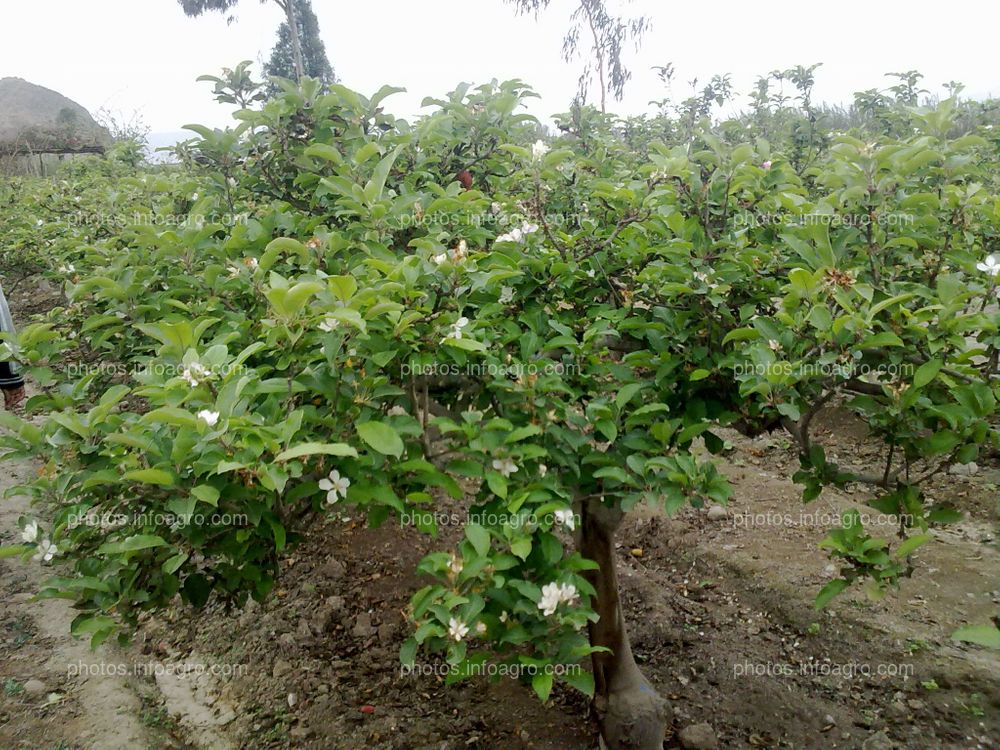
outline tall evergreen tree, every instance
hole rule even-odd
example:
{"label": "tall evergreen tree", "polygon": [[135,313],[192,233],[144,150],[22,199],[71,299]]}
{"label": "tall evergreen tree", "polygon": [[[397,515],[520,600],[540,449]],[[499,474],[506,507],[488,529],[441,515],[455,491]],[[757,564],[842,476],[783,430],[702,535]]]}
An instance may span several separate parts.
{"label": "tall evergreen tree", "polygon": [[[297,81],[305,74],[299,42],[300,35],[298,31],[297,15],[293,7],[294,0],[273,0],[286,15],[286,22],[296,33],[289,36],[291,43],[294,66],[294,77]],[[227,13],[238,4],[240,0],[178,0],[186,15],[194,17],[213,11]],[[234,19],[235,15],[229,15],[227,20],[231,23]],[[263,4],[268,0],[261,0]]]}
{"label": "tall evergreen tree", "polygon": [[[298,33],[304,74],[318,79],[325,85],[336,82],[336,75],[326,54],[325,45],[320,37],[318,20],[312,8],[311,0],[290,0],[295,17]],[[278,76],[295,80],[296,70],[294,48],[292,43],[293,35],[288,22],[283,22],[279,28],[277,41],[272,51],[270,59],[263,69],[268,76]]]}

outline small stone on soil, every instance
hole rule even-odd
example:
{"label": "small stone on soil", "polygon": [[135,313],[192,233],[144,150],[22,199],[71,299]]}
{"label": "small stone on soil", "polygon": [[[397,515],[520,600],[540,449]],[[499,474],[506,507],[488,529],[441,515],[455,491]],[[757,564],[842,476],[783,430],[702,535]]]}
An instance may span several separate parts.
{"label": "small stone on soil", "polygon": [[895,750],[897,744],[883,731],[879,731],[869,736],[862,744],[862,750]]}
{"label": "small stone on soil", "polygon": [[965,464],[955,463],[949,469],[949,473],[958,476],[973,476],[978,474],[979,468],[976,462],[970,462]]}
{"label": "small stone on soil", "polygon": [[44,693],[48,690],[45,684],[38,679],[32,678],[27,681],[24,685],[25,692],[32,695],[39,695]]}
{"label": "small stone on soil", "polygon": [[716,521],[724,519],[729,515],[724,507],[717,505],[713,505],[708,510],[707,516],[709,520]]}
{"label": "small stone on soil", "polygon": [[275,661],[272,672],[272,676],[275,678],[279,678],[291,672],[293,668],[290,662],[283,659],[279,659]]}
{"label": "small stone on soil", "polygon": [[679,734],[679,739],[682,747],[686,750],[717,750],[718,746],[718,741],[713,727],[707,723],[699,723],[684,728]]}

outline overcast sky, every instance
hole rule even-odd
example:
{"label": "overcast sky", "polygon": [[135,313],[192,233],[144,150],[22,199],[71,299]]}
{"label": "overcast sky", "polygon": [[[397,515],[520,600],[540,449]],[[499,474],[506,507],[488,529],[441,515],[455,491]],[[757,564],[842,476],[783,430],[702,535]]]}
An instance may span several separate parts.
{"label": "overcast sky", "polygon": [[[648,101],[663,98],[664,90],[651,66],[673,62],[677,70],[674,97],[686,95],[690,78],[706,80],[714,73],[732,73],[737,92],[746,95],[758,74],[799,64],[824,63],[817,74],[816,100],[848,102],[854,91],[887,85],[884,72],[917,69],[926,74],[925,86],[937,92],[949,79],[965,82],[967,96],[1000,95],[1000,73],[992,58],[1000,16],[1000,4],[981,0],[954,0],[944,5],[911,1],[842,0],[821,5],[795,0],[759,0],[755,2],[670,2],[666,0],[635,0],[625,6],[629,13],[649,15],[653,25],[639,54],[629,56],[635,76],[614,111],[633,114],[649,109]],[[283,15],[272,1],[242,0],[232,26],[219,14],[187,19],[176,0],[7,0],[0,5],[0,76],[17,76],[58,91],[93,111],[103,107],[129,114],[137,110],[154,131],[174,131],[191,122],[220,126],[229,123],[228,108],[213,101],[209,84],[195,82],[196,77],[248,59],[267,58]],[[543,96],[531,109],[540,117],[565,110],[575,91],[578,69],[560,60],[561,38],[575,0],[557,0],[538,18],[518,16],[501,0],[313,0],[328,54],[342,83],[368,95],[387,82],[409,90],[389,100],[387,109],[404,117],[416,114],[423,96],[444,94],[460,82],[521,77]]]}

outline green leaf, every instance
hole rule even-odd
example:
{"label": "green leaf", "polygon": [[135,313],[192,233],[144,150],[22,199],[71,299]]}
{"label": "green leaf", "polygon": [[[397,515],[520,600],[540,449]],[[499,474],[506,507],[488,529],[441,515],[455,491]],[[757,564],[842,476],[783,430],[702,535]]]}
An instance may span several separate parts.
{"label": "green leaf", "polygon": [[171,557],[164,562],[161,567],[164,573],[171,574],[175,573],[187,560],[189,556],[188,553],[180,553]]}
{"label": "green leaf", "polygon": [[615,397],[615,404],[620,409],[630,402],[635,395],[642,389],[642,383],[628,383],[620,388]]}
{"label": "green leaf", "polygon": [[487,485],[493,493],[503,499],[507,498],[508,487],[506,479],[500,474],[491,470],[486,475]]}
{"label": "green leaf", "polygon": [[34,547],[27,545],[16,545],[14,546],[0,546],[0,559],[18,556],[33,550]]}
{"label": "green leaf", "polygon": [[616,480],[622,483],[627,483],[629,478],[627,473],[622,468],[613,466],[606,466],[608,467],[603,467],[594,472],[593,476],[596,478],[607,478]]}
{"label": "green leaf", "polygon": [[462,339],[446,338],[443,342],[443,344],[465,351],[474,351],[481,352],[486,350],[486,346],[483,342],[473,339],[463,337]]}
{"label": "green leaf", "polygon": [[220,495],[220,491],[213,486],[204,484],[193,487],[190,494],[202,502],[217,508]]}
{"label": "green leaf", "polygon": [[163,538],[157,535],[147,535],[136,535],[129,537],[121,542],[110,542],[102,545],[97,549],[98,554],[120,554],[124,552],[133,552],[156,547],[165,546],[168,544]]}
{"label": "green leaf", "polygon": [[511,543],[511,553],[524,561],[530,554],[532,547],[532,541],[530,537],[523,537]]}
{"label": "green leaf", "polygon": [[506,445],[517,442],[529,437],[540,434],[542,431],[538,425],[531,424],[514,430],[509,434],[505,440]]}
{"label": "green leaf", "polygon": [[126,472],[124,475],[125,480],[140,482],[146,484],[152,484],[162,486],[173,486],[175,483],[175,477],[172,473],[158,469],[143,469]]}
{"label": "green leaf", "polygon": [[400,662],[405,667],[412,667],[415,662],[418,645],[416,639],[411,637],[406,640],[402,645],[400,649]]}
{"label": "green leaf", "polygon": [[1000,649],[1000,628],[994,625],[984,625],[980,626],[969,626],[958,629],[951,636],[953,640],[971,643],[994,649]]}
{"label": "green leaf", "polygon": [[814,605],[817,610],[823,609],[832,599],[843,591],[849,586],[849,582],[845,579],[835,579],[826,584],[821,590],[816,597]]}
{"label": "green leaf", "polygon": [[944,364],[942,360],[937,359],[933,359],[920,366],[913,375],[913,388],[920,388],[929,383],[935,378],[942,368]]}
{"label": "green leaf", "polygon": [[404,444],[397,431],[389,425],[379,422],[366,422],[357,425],[356,429],[361,439],[373,449],[382,454],[400,457],[404,450]]}
{"label": "green leaf", "polygon": [[468,523],[465,528],[465,534],[473,546],[480,557],[485,556],[489,551],[491,544],[491,539],[489,531],[480,525],[475,523]]}
{"label": "green leaf", "polygon": [[[282,462],[308,455],[329,455],[345,457],[358,457],[357,451],[349,445],[344,443],[304,443],[293,447],[278,454],[274,459],[278,462]],[[377,423],[365,423],[369,424],[379,424]]]}
{"label": "green leaf", "polygon": [[571,669],[567,670],[562,679],[567,683],[588,697],[593,697],[595,687],[593,673],[582,669]]}
{"label": "green leaf", "polygon": [[553,673],[546,671],[541,671],[532,676],[532,686],[541,701],[547,701],[553,685]]}
{"label": "green leaf", "polygon": [[282,237],[271,241],[266,247],[258,263],[258,271],[262,274],[269,270],[277,261],[282,254],[295,254],[304,263],[308,263],[310,257],[307,247],[300,242],[292,238]]}
{"label": "green leaf", "polygon": [[897,558],[903,558],[910,554],[919,547],[931,540],[930,534],[921,534],[909,537],[903,542],[899,546],[894,553]]}

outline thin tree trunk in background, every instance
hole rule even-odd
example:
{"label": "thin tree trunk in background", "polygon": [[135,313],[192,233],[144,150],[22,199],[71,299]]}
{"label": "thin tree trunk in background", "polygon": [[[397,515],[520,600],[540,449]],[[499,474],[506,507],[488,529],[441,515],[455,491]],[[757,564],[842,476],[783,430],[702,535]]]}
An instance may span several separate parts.
{"label": "thin tree trunk in background", "polygon": [[670,708],[641,673],[633,658],[620,602],[614,554],[614,535],[624,516],[620,508],[606,507],[597,496],[581,500],[581,529],[579,547],[582,556],[598,563],[599,569],[586,571],[585,575],[596,590],[595,610],[600,619],[589,626],[590,645],[608,648],[608,652],[595,652],[592,657],[595,686],[594,705],[605,746],[611,750],[660,750],[671,714]]}
{"label": "thin tree trunk in background", "polygon": [[297,80],[300,81],[305,74],[298,23],[295,15],[294,6],[295,0],[284,0],[283,7],[285,11],[291,38],[293,57]]}

